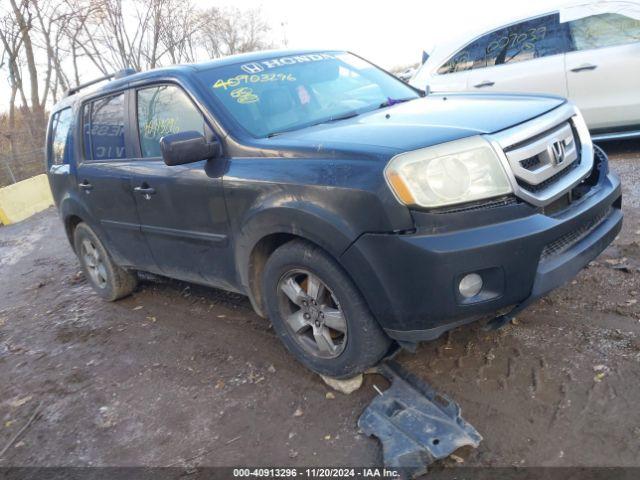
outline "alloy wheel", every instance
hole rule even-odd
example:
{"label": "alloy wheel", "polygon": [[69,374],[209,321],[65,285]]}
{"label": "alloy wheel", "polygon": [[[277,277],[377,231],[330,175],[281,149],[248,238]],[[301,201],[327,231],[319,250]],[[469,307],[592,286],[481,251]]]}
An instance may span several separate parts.
{"label": "alloy wheel", "polygon": [[293,333],[293,337],[300,346],[315,356],[323,358],[336,358],[345,350],[347,339],[347,323],[343,312],[332,291],[317,276],[306,270],[298,269],[289,272],[282,276],[278,285],[278,292],[280,303],[280,311],[288,329]]}
{"label": "alloy wheel", "polygon": [[81,246],[81,253],[85,265],[93,283],[100,288],[105,288],[107,284],[107,280],[108,276],[106,267],[103,259],[95,245],[90,239],[83,239]]}

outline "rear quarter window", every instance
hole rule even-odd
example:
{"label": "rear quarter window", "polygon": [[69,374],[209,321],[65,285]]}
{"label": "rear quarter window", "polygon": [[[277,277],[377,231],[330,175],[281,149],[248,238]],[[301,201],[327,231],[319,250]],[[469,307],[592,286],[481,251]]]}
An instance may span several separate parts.
{"label": "rear quarter window", "polygon": [[52,114],[51,127],[48,149],[48,165],[55,165],[68,164],[70,151],[68,145],[70,142],[70,134],[73,121],[73,113],[71,108],[66,108]]}

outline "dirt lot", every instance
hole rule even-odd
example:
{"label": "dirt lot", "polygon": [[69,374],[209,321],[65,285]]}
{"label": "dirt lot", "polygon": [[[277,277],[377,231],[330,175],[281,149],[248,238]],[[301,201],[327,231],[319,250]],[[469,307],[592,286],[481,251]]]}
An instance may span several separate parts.
{"label": "dirt lot", "polygon": [[[171,281],[145,281],[132,297],[109,305],[99,300],[82,276],[53,209],[16,225],[0,229],[0,450],[28,420],[39,404],[42,413],[0,460],[0,466],[109,466],[322,465],[380,465],[382,452],[376,440],[359,435],[356,420],[375,392],[371,385],[382,380],[368,375],[363,388],[351,396],[325,397],[329,390],[318,377],[305,370],[286,353],[267,322],[255,315],[244,297]],[[628,142],[606,146],[612,157],[612,168],[624,179],[626,220],[623,232],[611,247],[570,284],[535,304],[505,329],[487,334],[478,324],[458,329],[438,341],[420,346],[417,354],[401,353],[398,360],[406,367],[461,403],[463,414],[485,437],[479,448],[457,451],[466,466],[640,466],[640,221],[640,144]]]}

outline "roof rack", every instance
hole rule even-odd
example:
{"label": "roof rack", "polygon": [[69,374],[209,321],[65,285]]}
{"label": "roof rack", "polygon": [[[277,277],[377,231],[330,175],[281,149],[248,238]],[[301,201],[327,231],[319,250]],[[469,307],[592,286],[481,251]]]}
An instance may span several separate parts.
{"label": "roof rack", "polygon": [[103,81],[122,78],[133,74],[138,72],[134,69],[128,68],[116,72],[78,85],[70,88],[65,92],[64,96],[67,97],[73,95],[82,89]]}

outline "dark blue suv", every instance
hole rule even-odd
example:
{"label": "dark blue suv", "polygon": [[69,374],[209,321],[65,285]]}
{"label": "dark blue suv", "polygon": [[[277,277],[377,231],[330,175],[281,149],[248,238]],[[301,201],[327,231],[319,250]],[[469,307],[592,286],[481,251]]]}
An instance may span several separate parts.
{"label": "dark blue suv", "polygon": [[247,294],[258,314],[269,318],[286,346],[307,368],[340,378],[365,370],[385,355],[394,342],[409,346],[485,315],[511,307],[513,313],[572,277],[612,241],[622,225],[620,182],[609,170],[606,155],[594,147],[579,111],[562,98],[512,95],[425,95],[355,55],[339,51],[279,51],[230,57],[205,63],[136,73],[122,72],[98,88],[74,88],[52,111],[47,140],[49,182],[69,239],[90,282],[103,299],[114,301],[134,291],[139,270]]}

